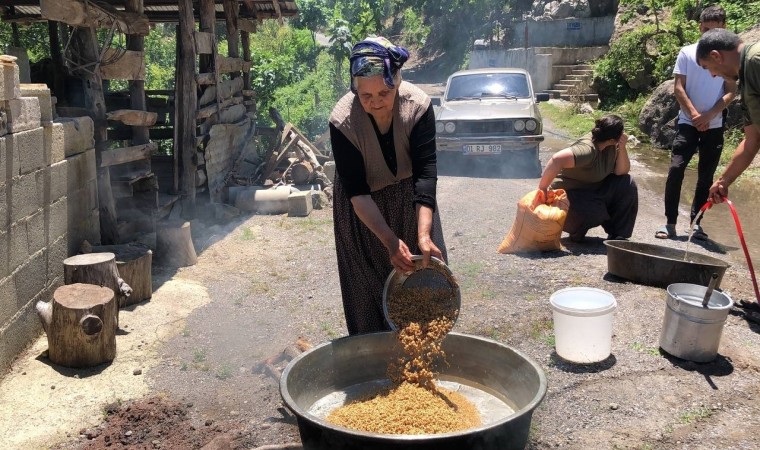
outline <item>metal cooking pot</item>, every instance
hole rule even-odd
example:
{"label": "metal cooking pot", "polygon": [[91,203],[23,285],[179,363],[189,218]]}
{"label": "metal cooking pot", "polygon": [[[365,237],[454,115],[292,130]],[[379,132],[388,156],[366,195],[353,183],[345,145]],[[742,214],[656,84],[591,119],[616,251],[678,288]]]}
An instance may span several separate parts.
{"label": "metal cooking pot", "polygon": [[539,365],[518,351],[492,340],[456,333],[449,333],[442,345],[447,356],[438,380],[462,385],[461,392],[467,389],[483,392],[505,407],[497,414],[480,413],[485,423],[477,428],[451,433],[428,435],[396,435],[362,432],[330,424],[311,409],[324,399],[336,395],[346,397],[355,387],[385,380],[388,363],[401,355],[396,340],[396,333],[384,332],[346,337],[322,344],[300,355],[287,365],[280,380],[280,390],[284,402],[296,417],[303,446],[306,450],[371,450],[404,449],[419,450],[474,449],[491,450],[522,449],[526,446],[533,412],[543,399],[547,388],[545,375]]}
{"label": "metal cooking pot", "polygon": [[603,242],[607,247],[608,272],[614,275],[637,283],[664,288],[674,283],[688,283],[705,286],[709,285],[713,273],[718,275],[715,286],[719,286],[725,271],[731,265],[722,260],[694,252],[687,254],[682,250],[650,244],[619,240],[608,240]]}

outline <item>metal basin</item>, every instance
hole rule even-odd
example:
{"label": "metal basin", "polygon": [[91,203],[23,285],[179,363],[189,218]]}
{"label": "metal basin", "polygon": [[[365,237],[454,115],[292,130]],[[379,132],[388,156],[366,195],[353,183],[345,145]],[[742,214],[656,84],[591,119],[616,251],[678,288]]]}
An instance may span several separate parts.
{"label": "metal basin", "polygon": [[[333,403],[332,408],[340,406],[346,401],[367,393],[368,389],[378,390],[386,378],[388,363],[399,356],[394,332],[386,332],[346,337],[322,344],[298,356],[285,369],[280,380],[280,390],[284,402],[297,418],[300,435],[304,449],[338,450],[343,449],[379,450],[384,449],[480,449],[486,450],[523,449],[527,443],[532,414],[546,393],[546,379],[541,367],[521,353],[490,339],[450,332],[443,343],[447,364],[442,369],[439,379],[448,389],[459,388],[459,392],[472,400],[480,410],[483,423],[480,427],[458,432],[430,435],[394,435],[363,432],[332,425],[324,420],[329,410],[318,405]],[[329,399],[343,399],[336,402]]]}
{"label": "metal basin", "polygon": [[610,240],[603,242],[607,247],[608,272],[619,277],[641,284],[665,288],[671,284],[678,283],[688,283],[707,286],[714,272],[718,275],[715,286],[718,287],[729,264],[722,260],[694,252],[687,255],[685,251],[656,245],[620,240]]}

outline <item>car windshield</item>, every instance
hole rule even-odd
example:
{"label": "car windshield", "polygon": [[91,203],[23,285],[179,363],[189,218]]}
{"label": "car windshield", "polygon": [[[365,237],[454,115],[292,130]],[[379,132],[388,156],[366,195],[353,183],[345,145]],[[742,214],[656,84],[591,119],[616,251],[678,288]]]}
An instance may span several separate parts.
{"label": "car windshield", "polygon": [[453,77],[450,81],[446,96],[446,101],[474,99],[489,97],[522,98],[530,98],[530,92],[527,77],[523,74],[519,73],[483,73],[479,74],[472,74]]}

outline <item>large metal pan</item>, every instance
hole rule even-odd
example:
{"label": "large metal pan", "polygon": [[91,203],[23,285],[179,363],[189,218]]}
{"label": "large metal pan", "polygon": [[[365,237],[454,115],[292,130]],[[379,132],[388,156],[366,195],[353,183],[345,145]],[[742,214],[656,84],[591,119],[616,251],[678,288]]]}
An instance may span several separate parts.
{"label": "large metal pan", "polygon": [[355,387],[386,379],[388,363],[400,356],[394,332],[384,332],[346,337],[322,344],[300,355],[291,361],[284,371],[280,380],[280,391],[285,404],[296,416],[304,450],[458,450],[462,449],[495,450],[523,449],[527,444],[532,415],[546,393],[546,378],[540,366],[522,353],[495,341],[480,337],[450,332],[442,344],[447,357],[438,379],[462,386],[459,392],[476,391],[492,397],[500,407],[480,416],[485,421],[482,426],[458,432],[430,435],[394,435],[363,432],[332,425],[312,409],[325,398],[337,397],[346,400]]}
{"label": "large metal pan", "polygon": [[641,284],[665,288],[674,283],[688,283],[707,286],[710,282],[713,273],[718,275],[715,286],[718,287],[726,270],[731,265],[722,260],[694,252],[687,253],[681,250],[650,244],[619,240],[603,241],[607,248],[608,273]]}

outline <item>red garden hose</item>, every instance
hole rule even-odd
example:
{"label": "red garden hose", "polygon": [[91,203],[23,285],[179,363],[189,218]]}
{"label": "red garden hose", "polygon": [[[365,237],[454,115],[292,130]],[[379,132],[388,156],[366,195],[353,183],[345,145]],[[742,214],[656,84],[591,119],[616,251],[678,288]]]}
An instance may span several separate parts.
{"label": "red garden hose", "polygon": [[[726,198],[725,200],[728,205],[734,220],[739,238],[746,258],[752,281],[756,300],[760,305],[760,293],[753,266],[743,232],[737,212],[732,202]],[[713,204],[708,201],[699,211],[703,212],[711,208]]]}

